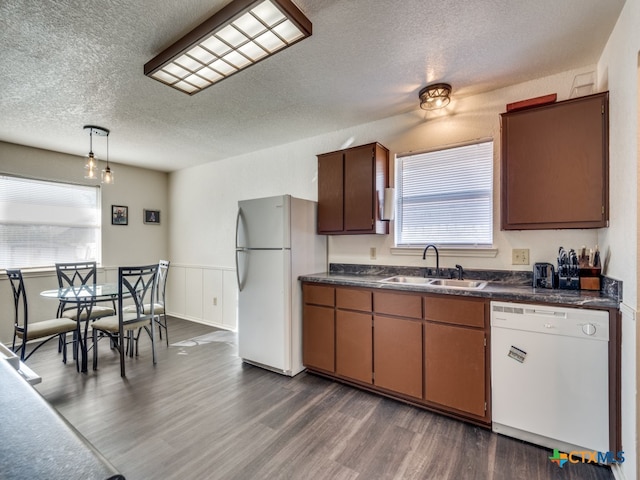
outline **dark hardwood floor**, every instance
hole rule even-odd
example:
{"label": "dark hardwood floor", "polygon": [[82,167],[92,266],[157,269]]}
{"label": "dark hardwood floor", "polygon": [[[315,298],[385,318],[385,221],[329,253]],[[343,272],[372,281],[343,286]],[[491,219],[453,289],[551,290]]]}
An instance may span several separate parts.
{"label": "dark hardwood floor", "polygon": [[171,345],[194,338],[180,345],[169,347],[158,341],[158,364],[152,365],[148,337],[141,341],[139,358],[127,359],[127,379],[120,378],[118,357],[105,340],[100,343],[99,370],[79,375],[71,361],[64,366],[53,342],[34,355],[27,364],[44,378],[36,389],[130,480],[153,479],[332,479],[541,480],[553,479],[608,480],[614,478],[608,467],[584,464],[567,464],[561,469],[549,461],[550,451],[467,424],[305,373],[292,379],[244,364],[238,359],[234,334],[223,331],[199,340],[195,338],[215,332],[213,328],[170,317],[169,328]]}

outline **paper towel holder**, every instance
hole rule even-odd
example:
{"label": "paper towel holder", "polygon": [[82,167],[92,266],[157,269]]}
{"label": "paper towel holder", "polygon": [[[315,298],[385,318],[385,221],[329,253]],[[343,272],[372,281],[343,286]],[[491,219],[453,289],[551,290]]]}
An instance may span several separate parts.
{"label": "paper towel holder", "polygon": [[390,187],[384,189],[382,202],[380,202],[380,219],[383,221],[389,221],[394,220],[395,206],[395,188]]}

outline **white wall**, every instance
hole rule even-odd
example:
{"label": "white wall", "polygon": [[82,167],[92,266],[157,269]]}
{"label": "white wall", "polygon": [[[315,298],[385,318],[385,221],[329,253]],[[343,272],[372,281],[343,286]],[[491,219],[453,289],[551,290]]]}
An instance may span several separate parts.
{"label": "white wall", "polygon": [[[574,78],[577,74],[595,70],[595,65],[476,96],[453,100],[444,114],[427,113],[419,109],[416,100],[416,110],[410,113],[245,155],[174,172],[170,176],[171,216],[174,220],[170,232],[171,257],[183,264],[234,268],[234,227],[238,200],[286,193],[313,200],[317,200],[317,154],[376,141],[390,149],[392,158],[395,154],[486,137],[494,137],[494,243],[499,252],[495,258],[444,256],[444,267],[460,263],[467,268],[514,269],[531,270],[531,266],[511,266],[511,248],[530,248],[530,263],[538,261],[554,262],[559,245],[576,248],[582,245],[593,246],[598,242],[598,230],[566,230],[519,232],[502,232],[499,228],[499,199],[500,115],[507,103],[555,92],[560,100],[568,98]],[[393,234],[386,236],[367,235],[330,237],[330,262],[424,266],[421,256],[392,255]],[[369,260],[369,247],[377,247],[377,260]]]}
{"label": "white wall", "polygon": [[637,348],[636,341],[638,301],[638,193],[638,137],[639,131],[638,114],[639,110],[638,55],[640,48],[640,1],[627,1],[598,63],[598,71],[601,83],[606,83],[610,91],[610,174],[612,187],[610,192],[611,220],[610,228],[601,231],[601,243],[612,252],[609,267],[610,273],[624,281],[624,297],[622,325],[622,439],[626,461],[621,465],[625,478],[629,480],[637,478],[638,449],[636,423],[638,397],[637,396],[636,366]]}
{"label": "white wall", "polygon": [[[137,265],[155,263],[160,259],[169,257],[168,236],[170,220],[168,213],[168,177],[167,173],[115,164],[111,164],[115,174],[115,184],[101,186],[102,218],[102,266],[100,280],[116,281],[117,275],[114,269],[122,265]],[[84,158],[8,143],[0,142],[0,173],[93,185],[84,179]],[[25,282],[29,300],[29,314],[34,319],[55,318],[57,302],[40,298],[38,294],[43,289],[58,288],[54,271],[26,275]],[[9,342],[13,336],[11,290],[5,276],[0,276],[0,304],[5,314],[0,315],[0,342]],[[111,208],[112,204],[129,206],[129,222],[127,226],[111,226]],[[144,208],[161,210],[161,225],[144,225],[143,220]]]}

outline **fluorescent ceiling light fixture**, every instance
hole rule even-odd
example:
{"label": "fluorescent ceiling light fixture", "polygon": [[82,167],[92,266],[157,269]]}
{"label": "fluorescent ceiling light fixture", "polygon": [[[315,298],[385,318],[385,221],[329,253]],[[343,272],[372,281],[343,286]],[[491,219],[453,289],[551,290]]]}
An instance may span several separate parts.
{"label": "fluorescent ceiling light fixture", "polygon": [[158,81],[190,95],[194,94],[296,43],[312,34],[312,23],[290,0],[234,0],[217,13],[144,65],[144,74]]}

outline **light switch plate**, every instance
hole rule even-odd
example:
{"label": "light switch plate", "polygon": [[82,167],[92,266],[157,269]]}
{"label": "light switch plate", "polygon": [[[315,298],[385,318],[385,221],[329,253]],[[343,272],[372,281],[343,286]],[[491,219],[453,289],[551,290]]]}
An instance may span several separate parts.
{"label": "light switch plate", "polygon": [[529,265],[529,249],[512,249],[512,265]]}

